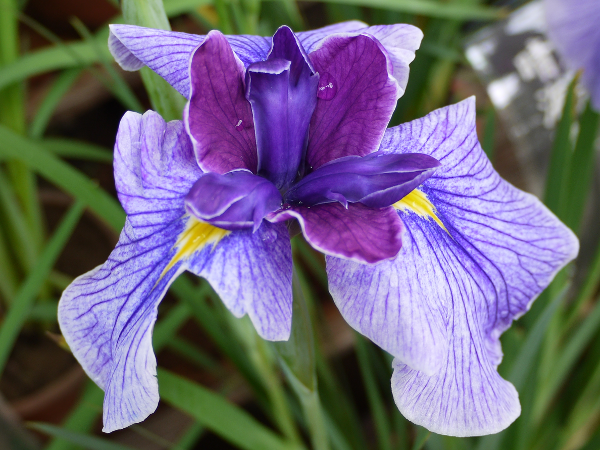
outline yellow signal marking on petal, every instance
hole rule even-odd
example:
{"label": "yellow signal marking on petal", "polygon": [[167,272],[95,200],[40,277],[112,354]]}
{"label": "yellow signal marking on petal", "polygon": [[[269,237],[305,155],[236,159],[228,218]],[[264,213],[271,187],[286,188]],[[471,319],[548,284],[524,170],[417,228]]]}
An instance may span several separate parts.
{"label": "yellow signal marking on petal", "polygon": [[213,248],[225,237],[232,231],[219,228],[190,216],[184,230],[178,238],[174,246],[178,250],[162,273],[161,277],[171,269],[178,261],[189,258],[195,252],[200,250],[206,246],[212,244]]}
{"label": "yellow signal marking on petal", "polygon": [[450,234],[440,219],[436,216],[436,210],[434,206],[427,197],[426,194],[418,189],[415,189],[393,205],[394,208],[400,211],[411,211],[422,217],[433,220],[443,229],[449,234]]}

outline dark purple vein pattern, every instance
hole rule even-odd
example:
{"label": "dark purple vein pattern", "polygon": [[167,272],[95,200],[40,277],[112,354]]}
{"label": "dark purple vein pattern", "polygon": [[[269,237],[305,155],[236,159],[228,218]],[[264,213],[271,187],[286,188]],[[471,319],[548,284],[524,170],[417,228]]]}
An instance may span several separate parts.
{"label": "dark purple vein pattern", "polygon": [[351,325],[395,356],[392,387],[396,403],[404,416],[436,433],[467,436],[495,433],[507,427],[520,413],[518,396],[512,385],[501,378],[495,369],[503,357],[498,338],[514,319],[522,315],[559,270],[578,254],[578,240],[537,198],[515,188],[499,177],[480,148],[475,129],[475,103],[472,99],[435,111],[424,118],[387,130],[379,151],[394,153],[424,153],[437,159],[442,165],[420,188],[435,207],[448,233],[431,220],[408,211],[398,212],[406,228],[401,251],[395,260],[367,266],[331,257],[327,257],[330,291],[342,314]]}
{"label": "dark purple vein pattern", "polygon": [[319,49],[309,54],[315,69],[323,78],[326,74],[336,94],[330,98],[319,98],[310,123],[307,162],[310,168],[316,169],[326,163],[338,158],[352,155],[363,156],[377,150],[398,98],[397,83],[388,75],[387,68],[388,62],[385,52],[379,43],[370,36],[361,35],[352,37],[333,36],[326,39]]}
{"label": "dark purple vein pattern", "polygon": [[[158,114],[150,111],[142,116],[131,112],[126,113],[120,125],[115,148],[115,177],[119,198],[128,215],[119,242],[105,264],[77,278],[64,292],[59,304],[58,318],[62,332],[73,353],[89,376],[105,391],[104,408],[104,431],[110,432],[143,420],[156,409],[158,402],[158,388],[156,378],[156,361],[152,348],[152,331],[157,314],[157,308],[169,285],[178,274],[187,269],[206,278],[237,317],[248,313],[262,338],[273,340],[288,339],[291,325],[291,246],[285,225],[265,222],[256,232],[233,232],[222,239],[215,247],[208,245],[192,254],[189,259],[173,260],[177,250],[175,245],[188,220],[184,207],[184,198],[201,173],[196,163],[191,144],[181,121],[165,123]],[[246,277],[235,276],[237,281],[230,279],[236,273],[245,273]]]}
{"label": "dark purple vein pattern", "polygon": [[203,43],[193,53],[190,65],[191,75],[191,85],[190,100],[184,112],[184,120],[194,146],[198,163],[204,170],[221,174],[237,169],[247,169],[256,175],[257,167],[257,152],[254,122],[251,107],[245,96],[244,75],[244,67],[233,52],[224,35],[217,31],[211,31]]}

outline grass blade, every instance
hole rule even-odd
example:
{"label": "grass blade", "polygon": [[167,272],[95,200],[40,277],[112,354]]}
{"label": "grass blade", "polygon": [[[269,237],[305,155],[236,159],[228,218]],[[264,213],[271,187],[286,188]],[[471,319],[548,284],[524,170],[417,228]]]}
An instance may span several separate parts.
{"label": "grass blade", "polygon": [[570,139],[570,135],[575,113],[574,106],[575,90],[577,83],[578,77],[575,77],[568,88],[561,118],[556,129],[554,139],[546,180],[546,186],[544,198],[544,202],[559,218],[564,219],[563,204],[565,201],[572,151],[572,147]]}
{"label": "grass blade", "polygon": [[70,139],[54,138],[46,138],[38,142],[39,145],[60,157],[99,162],[111,164],[113,163],[113,153],[109,150],[103,147],[88,143]]}
{"label": "grass blade", "polygon": [[367,343],[363,337],[355,333],[355,347],[361,373],[367,392],[368,399],[374,422],[378,438],[378,448],[385,450],[391,450],[391,428],[387,416],[383,400],[377,386],[375,375],[372,369],[372,365],[369,356],[369,351]]}
{"label": "grass blade", "polygon": [[33,429],[55,437],[58,437],[66,440],[74,444],[82,445],[87,450],[134,450],[134,448],[111,442],[105,439],[79,433],[45,423],[32,422],[27,425]]}
{"label": "grass blade", "polygon": [[42,137],[53,114],[57,106],[62,98],[82,73],[82,69],[78,68],[72,68],[64,71],[55,81],[39,107],[29,128],[29,136],[35,139]]}
{"label": "grass blade", "polygon": [[346,5],[353,5],[374,8],[380,8],[395,11],[445,19],[466,20],[494,20],[502,18],[506,16],[507,12],[506,10],[477,5],[466,5],[448,2],[440,2],[433,0],[326,0],[326,3],[340,3]]}
{"label": "grass blade", "polygon": [[284,441],[272,431],[264,426],[247,413],[238,407],[230,403],[220,396],[203,387],[160,368],[158,372],[160,394],[162,399],[170,403],[175,407],[189,414],[201,424],[237,447],[248,450],[276,450],[298,448]]}
{"label": "grass blade", "polygon": [[19,290],[0,328],[0,374],[2,372],[14,343],[21,328],[26,319],[40,288],[43,284],[84,210],[84,202],[76,202],[65,215],[59,226],[43,251],[37,263]]}
{"label": "grass blade", "polygon": [[578,232],[591,185],[592,176],[595,167],[594,162],[596,137],[598,133],[598,126],[600,119],[600,114],[594,111],[589,101],[585,110],[581,116],[579,121],[580,125],[580,131],[572,158],[571,164],[567,197],[568,201],[565,207],[565,222],[573,231]]}
{"label": "grass blade", "polygon": [[124,223],[125,215],[118,202],[84,175],[44,149],[36,143],[20,136],[0,124],[0,159],[15,159],[21,161],[52,183],[63,189],[85,204],[100,217],[116,230],[120,230]]}

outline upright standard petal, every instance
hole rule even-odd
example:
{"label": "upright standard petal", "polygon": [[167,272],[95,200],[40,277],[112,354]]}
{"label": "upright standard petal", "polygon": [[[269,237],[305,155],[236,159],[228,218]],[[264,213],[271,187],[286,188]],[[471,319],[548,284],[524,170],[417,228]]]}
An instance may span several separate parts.
{"label": "upright standard petal", "polygon": [[376,38],[383,46],[391,63],[390,75],[397,81],[400,90],[399,96],[403,95],[408,81],[409,71],[409,64],[415,59],[415,52],[420,46],[423,36],[422,30],[408,24],[379,25],[371,26],[359,21],[348,21],[314,30],[297,33],[298,38],[308,53],[313,52],[321,46],[326,38],[334,34],[352,35],[363,34],[368,34]]}
{"label": "upright standard petal", "polygon": [[280,189],[287,189],[303,169],[301,165],[305,156],[308,137],[308,128],[317,100],[317,86],[320,78],[315,74],[309,59],[289,27],[281,27],[273,37],[273,46],[267,60],[251,65],[247,72],[247,96],[252,106],[256,133],[258,157],[258,173],[271,181]]}
{"label": "upright standard petal", "polygon": [[376,151],[395,107],[398,93],[397,83],[388,74],[388,61],[386,53],[376,39],[366,35],[347,37],[334,35],[324,41],[320,48],[309,55],[315,68],[320,75],[318,101],[310,123],[307,163],[311,168],[315,169],[328,162],[341,157],[353,155],[363,156]]}
{"label": "upright standard petal", "polygon": [[286,194],[286,202],[293,204],[309,206],[326,203],[339,202],[347,208],[348,202],[359,203],[372,208],[383,208],[392,205],[404,197],[429,178],[440,165],[438,161],[428,155],[418,154],[383,154],[376,152],[363,157],[352,156],[341,158],[326,164],[294,184]]}
{"label": "upright standard petal", "polygon": [[[130,25],[110,24],[109,48],[115,59],[123,69],[129,71],[138,70],[145,65],[149,67],[162,77],[185,97],[189,99],[190,89],[190,78],[189,69],[190,59],[194,50],[204,41],[205,36],[154,29]],[[271,46],[271,38],[243,35],[227,36],[227,39],[235,52],[245,66],[265,59]]]}
{"label": "upright standard petal", "polygon": [[328,255],[336,256],[363,263],[372,263],[396,257],[402,245],[403,224],[392,207],[377,209],[369,208],[359,204],[350,204],[347,209],[339,203],[330,203],[312,207],[292,206],[266,217],[273,222],[281,222],[292,219],[297,219],[302,229],[305,238],[314,248]]}
{"label": "upright standard petal", "polygon": [[582,81],[590,92],[594,108],[600,112],[600,26],[600,3],[596,0],[545,0],[545,6],[548,29],[548,34],[561,55],[573,70],[583,69]]}
{"label": "upright standard petal", "polygon": [[203,174],[194,185],[186,197],[185,202],[187,211],[198,219],[224,229],[233,230],[251,228],[256,232],[266,215],[278,209],[281,205],[281,194],[271,182],[246,170],[238,170],[222,175],[211,173]]}
{"label": "upright standard petal", "polygon": [[[402,250],[389,267],[363,267],[351,262],[327,258],[331,292],[343,315],[351,325],[397,357],[392,386],[397,405],[407,418],[437,433],[466,436],[495,433],[505,428],[519,415],[518,393],[495,372],[502,356],[498,338],[514,319],[524,313],[557,272],[577,255],[578,239],[538,199],[515,188],[499,177],[483,153],[476,137],[474,98],[461,103],[435,111],[424,118],[388,130],[379,150],[388,153],[424,153],[440,161],[442,165],[419,189],[395,205],[406,227]],[[384,273],[395,281],[390,283],[380,276]],[[399,319],[383,321],[390,316]]]}
{"label": "upright standard petal", "polygon": [[191,89],[190,100],[184,112],[185,123],[194,145],[199,165],[206,171],[222,174],[238,169],[247,169],[256,174],[257,166],[256,141],[252,111],[249,103],[245,98],[244,75],[245,71],[243,65],[233,52],[224,35],[217,31],[211,31],[201,46],[196,49],[192,57],[190,66],[191,74]]}

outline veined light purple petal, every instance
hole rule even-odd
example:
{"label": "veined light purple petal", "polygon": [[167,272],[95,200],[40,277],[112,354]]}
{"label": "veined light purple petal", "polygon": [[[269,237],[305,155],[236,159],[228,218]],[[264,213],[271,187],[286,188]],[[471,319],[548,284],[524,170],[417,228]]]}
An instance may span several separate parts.
{"label": "veined light purple petal", "polygon": [[[183,199],[202,173],[195,160],[192,145],[181,121],[165,122],[159,114],[153,111],[149,111],[142,115],[128,111],[122,118],[117,135],[114,154],[114,172],[116,188],[121,202],[138,237],[145,237],[163,228],[166,223],[180,218],[183,213]],[[157,215],[155,211],[163,211]]]}
{"label": "veined light purple petal", "polygon": [[237,170],[223,175],[212,173],[203,174],[194,185],[186,197],[185,202],[187,211],[198,219],[209,223],[220,228],[232,230],[251,228],[256,231],[260,225],[265,215],[278,209],[281,205],[281,195],[275,186],[269,181],[246,170]]}
{"label": "veined light purple petal", "polygon": [[291,329],[292,307],[292,258],[289,234],[285,224],[272,224],[265,221],[255,233],[250,230],[236,231],[211,251],[210,258],[203,259],[203,255],[190,259],[190,271],[207,279],[231,312],[238,317],[248,314],[260,336],[271,341],[288,340]]}
{"label": "veined light purple petal", "polygon": [[278,29],[273,38],[273,46],[267,60],[249,66],[247,74],[248,92],[247,96],[252,106],[258,149],[258,173],[271,181],[280,189],[286,189],[295,179],[302,170],[300,166],[306,152],[309,125],[317,100],[316,94],[319,77],[314,72],[309,59],[291,30],[285,26]]}
{"label": "veined light purple petal", "polygon": [[[152,348],[152,331],[157,313],[157,307],[172,280],[187,267],[192,257],[195,267],[214,267],[212,271],[202,271],[213,285],[231,287],[217,289],[226,305],[232,305],[237,316],[249,312],[263,338],[276,340],[288,338],[291,321],[291,251],[286,226],[267,223],[254,235],[250,232],[231,232],[214,246],[210,244],[182,256],[178,241],[187,229],[189,218],[185,213],[184,197],[201,173],[197,166],[190,142],[180,121],[166,123],[153,111],[143,115],[127,113],[120,124],[115,151],[115,176],[119,197],[128,215],[119,243],[105,264],[78,278],[65,290],[59,304],[59,321],[62,332],[73,353],[90,377],[105,391],[104,412],[104,431],[110,432],[143,420],[156,409],[158,402],[158,388],[156,380],[156,361]],[[232,272],[216,269],[225,261],[251,261],[253,270],[239,277],[237,292],[231,278]],[[232,262],[227,269],[246,271],[241,263],[236,266]],[[278,271],[271,270],[276,264]],[[241,311],[237,304],[243,304]]]}
{"label": "veined light purple petal", "polygon": [[379,209],[368,208],[360,204],[350,204],[347,209],[338,203],[331,203],[312,207],[294,206],[268,216],[269,221],[280,222],[296,218],[300,224],[305,238],[314,248],[328,255],[336,256],[363,263],[372,263],[396,257],[402,245],[403,224],[392,207]]}
{"label": "veined light purple petal", "polygon": [[201,46],[197,48],[193,54],[190,67],[192,84],[190,98],[184,113],[184,119],[193,143],[199,165],[206,171],[223,174],[236,169],[247,169],[256,174],[257,165],[256,141],[251,107],[245,96],[243,65],[233,52],[224,35],[217,31],[211,31]]}
{"label": "veined light purple petal", "polygon": [[347,37],[334,35],[324,41],[320,48],[309,55],[320,77],[317,105],[310,124],[307,157],[308,165],[315,169],[328,162],[341,157],[353,155],[363,156],[376,151],[396,104],[398,88],[394,79],[389,76],[387,70],[388,62],[385,52],[376,40],[366,35]]}
{"label": "veined light purple petal", "polygon": [[347,21],[334,24],[313,30],[306,31],[295,33],[298,39],[308,54],[318,48],[324,39],[332,35],[340,33],[351,33],[368,28],[367,24],[361,21],[355,20]]}
{"label": "veined light purple petal", "polygon": [[[435,157],[443,164],[420,188],[432,205],[444,228],[435,221],[407,208],[399,212],[406,229],[402,249],[395,260],[379,267],[360,266],[350,262],[328,258],[328,273],[332,295],[345,318],[354,327],[396,356],[393,391],[398,408],[408,419],[437,433],[459,436],[468,436],[495,433],[507,427],[520,413],[517,392],[495,372],[502,356],[498,338],[514,319],[522,315],[560,269],[577,255],[578,247],[577,238],[535,197],[518,190],[500,178],[485,156],[477,140],[474,98],[457,104],[435,111],[424,118],[387,130],[379,150],[388,153],[421,153]],[[448,344],[444,353],[444,336]]]}
{"label": "veined light purple petal", "polygon": [[423,32],[418,28],[412,25],[406,24],[396,24],[392,25],[380,25],[372,26],[361,32],[374,36],[380,42],[385,49],[393,70],[392,75],[398,83],[400,89],[399,96],[404,94],[408,82],[409,74],[409,64],[415,59],[415,52],[419,49],[423,36]]}
{"label": "veined light purple petal", "polygon": [[175,251],[173,247],[185,224],[181,217],[185,214],[182,199],[199,174],[190,143],[181,122],[165,123],[158,114],[151,112],[141,115],[129,112],[121,121],[115,147],[115,177],[119,198],[129,215],[117,246],[105,264],[76,279],[64,292],[59,305],[59,321],[63,335],[77,359],[91,378],[105,391],[104,414],[104,430],[109,432],[141,421],[154,411],[158,402],[158,389],[156,381],[156,363],[151,342],[157,307],[170,283],[183,268],[177,264],[165,271]]}
{"label": "veined light purple petal", "polygon": [[357,21],[349,21],[310,31],[297,33],[298,38],[308,53],[315,51],[321,46],[325,38],[337,33],[346,35],[367,34],[374,36],[382,44],[386,51],[392,67],[392,75],[398,83],[400,90],[399,96],[403,95],[408,81],[409,71],[409,64],[415,59],[415,51],[419,48],[423,35],[421,30],[409,24],[379,25],[369,27],[365,23]]}
{"label": "veined light purple petal", "polygon": [[562,57],[573,70],[583,69],[582,81],[590,92],[593,106],[600,112],[600,4],[597,0],[545,0],[545,6],[548,29],[548,34]]}
{"label": "veined light purple petal", "polygon": [[383,154],[376,152],[363,157],[352,156],[344,157],[326,164],[308,175],[290,188],[286,195],[286,202],[307,206],[311,206],[324,203],[339,202],[346,207],[349,201],[353,203],[359,202],[366,206],[373,208],[382,208],[390,206],[400,200],[430,177],[440,165],[438,161],[428,155],[420,154]]}
{"label": "veined light purple petal", "polygon": [[[124,70],[138,70],[145,64],[161,76],[185,97],[189,98],[190,87],[189,74],[190,59],[194,50],[204,41],[205,36],[154,29],[130,25],[110,24],[109,48],[115,59]],[[264,60],[268,54],[271,44],[271,38],[243,35],[236,35],[226,37],[238,57],[246,67],[253,62]]]}
{"label": "veined light purple petal", "polygon": [[160,276],[169,263],[177,236],[183,229],[183,221],[165,223],[162,230],[156,231],[142,238],[138,237],[134,228],[128,218],[117,246],[105,264],[79,277],[64,291],[59,304],[58,318],[61,330],[74,355],[92,380],[105,391],[103,411],[104,423],[103,431],[110,432],[142,421],[157,408],[159,397],[156,376],[156,361],[152,348],[152,331],[157,315],[157,308],[171,282],[182,269],[174,266],[165,276]]}

